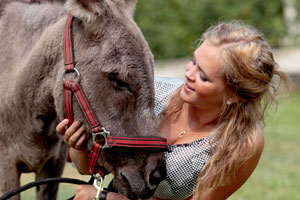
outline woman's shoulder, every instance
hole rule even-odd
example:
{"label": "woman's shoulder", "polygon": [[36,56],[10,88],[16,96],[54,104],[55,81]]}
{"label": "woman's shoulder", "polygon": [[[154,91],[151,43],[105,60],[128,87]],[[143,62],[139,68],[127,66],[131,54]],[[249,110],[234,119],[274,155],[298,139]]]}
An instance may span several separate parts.
{"label": "woman's shoulder", "polygon": [[256,132],[256,149],[255,153],[260,155],[262,153],[264,146],[264,135],[262,129],[258,126],[257,125]]}
{"label": "woman's shoulder", "polygon": [[263,151],[264,143],[264,137],[263,132],[261,128],[257,126],[255,130],[256,134],[254,135],[256,136],[254,140],[255,144],[255,149],[253,153],[253,154],[238,167],[235,172],[235,176],[230,177],[228,180],[227,184],[218,188],[207,195],[206,199],[225,199],[228,197],[244,184],[253,172],[257,166]]}
{"label": "woman's shoulder", "polygon": [[249,174],[249,175],[253,172],[257,165],[259,161],[263,151],[264,145],[264,137],[262,129],[258,126],[257,127],[255,130],[254,146],[255,147],[252,155],[246,161],[241,168],[244,168],[245,174]]}

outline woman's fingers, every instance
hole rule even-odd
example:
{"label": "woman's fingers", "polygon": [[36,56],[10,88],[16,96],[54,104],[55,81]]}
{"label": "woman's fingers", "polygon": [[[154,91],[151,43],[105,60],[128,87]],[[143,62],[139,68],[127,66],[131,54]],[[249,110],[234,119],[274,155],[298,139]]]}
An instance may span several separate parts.
{"label": "woman's fingers", "polygon": [[95,186],[89,185],[80,185],[76,186],[74,194],[75,194],[75,196],[74,200],[91,200],[95,198],[97,194],[97,192],[95,188],[93,187]]}
{"label": "woman's fingers", "polygon": [[84,133],[85,128],[82,125],[80,128],[80,121],[77,121],[72,124],[68,129],[67,126],[69,124],[69,120],[67,119],[65,119],[59,123],[56,128],[57,132],[64,136],[64,142],[68,144],[70,147],[80,150],[78,149],[82,149],[86,138],[86,136]]}
{"label": "woman's fingers", "polygon": [[74,122],[65,132],[64,137],[64,141],[69,144],[69,140],[70,138],[76,131],[79,127],[80,126],[80,122],[78,121]]}
{"label": "woman's fingers", "polygon": [[82,138],[83,135],[83,137],[85,136],[84,131],[85,130],[84,126],[81,126],[80,128],[76,130],[74,134],[70,136],[68,143],[70,147],[77,149],[81,149],[82,147],[81,145],[83,144],[84,138]]}
{"label": "woman's fingers", "polygon": [[66,126],[69,124],[69,120],[67,119],[62,120],[57,126],[56,129],[59,134],[64,135],[66,130]]}
{"label": "woman's fingers", "polygon": [[82,149],[83,148],[86,137],[86,135],[84,134],[82,134],[78,141],[75,145],[75,149]]}
{"label": "woman's fingers", "polygon": [[108,192],[107,194],[107,198],[105,199],[110,200],[116,200],[114,199],[123,200],[129,200],[127,197],[121,194],[116,193],[112,192]]}

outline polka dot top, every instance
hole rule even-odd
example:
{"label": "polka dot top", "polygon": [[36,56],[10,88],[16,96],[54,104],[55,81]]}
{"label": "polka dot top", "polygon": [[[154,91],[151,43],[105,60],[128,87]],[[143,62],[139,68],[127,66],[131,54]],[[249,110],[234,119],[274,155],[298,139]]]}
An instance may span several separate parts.
{"label": "polka dot top", "polygon": [[[154,196],[163,199],[182,200],[187,198],[191,196],[198,177],[199,173],[207,161],[211,158],[212,154],[211,147],[207,144],[209,144],[209,138],[216,130],[205,137],[194,141],[190,143],[175,145],[168,144],[168,151],[165,152],[167,175],[166,179],[159,184]],[[183,84],[182,80],[174,78],[155,78],[155,114],[157,115],[161,112],[171,96],[177,89],[177,88]]]}

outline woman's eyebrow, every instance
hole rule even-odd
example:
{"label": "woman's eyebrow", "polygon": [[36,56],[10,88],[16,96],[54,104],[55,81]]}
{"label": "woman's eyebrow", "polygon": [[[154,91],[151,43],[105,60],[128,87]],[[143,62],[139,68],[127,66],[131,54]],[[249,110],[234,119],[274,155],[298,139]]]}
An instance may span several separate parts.
{"label": "woman's eyebrow", "polygon": [[196,59],[195,55],[193,55],[194,57],[195,62],[197,66],[200,70],[205,76],[207,79],[211,79],[210,78],[207,74],[201,67],[198,63]]}

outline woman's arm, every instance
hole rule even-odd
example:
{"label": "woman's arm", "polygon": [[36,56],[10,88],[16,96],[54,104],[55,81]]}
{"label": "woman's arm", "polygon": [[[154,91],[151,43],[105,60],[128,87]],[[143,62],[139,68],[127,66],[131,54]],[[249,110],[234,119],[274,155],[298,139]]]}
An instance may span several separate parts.
{"label": "woman's arm", "polygon": [[87,150],[79,150],[72,148],[69,149],[69,154],[71,159],[74,163],[79,173],[83,175],[90,175],[88,168],[88,155]]}
{"label": "woman's arm", "polygon": [[77,169],[80,174],[89,174],[88,167],[88,154],[86,149],[84,148],[86,136],[84,133],[84,128],[82,125],[80,128],[80,122],[74,122],[70,127],[66,129],[67,126],[69,122],[67,119],[65,119],[57,125],[56,130],[64,137],[64,141],[69,145],[69,154],[71,159],[74,163]]}
{"label": "woman's arm", "polygon": [[[264,138],[261,129],[258,130],[257,145],[258,145],[256,151],[253,156],[240,167],[237,170],[237,171],[234,176],[230,178],[229,182],[230,183],[225,186],[221,187],[205,196],[206,197],[201,197],[200,200],[223,200],[227,198],[236,191],[243,185],[253,172],[257,165],[261,156],[263,150],[264,144]],[[188,199],[191,200],[197,200],[192,197]]]}

